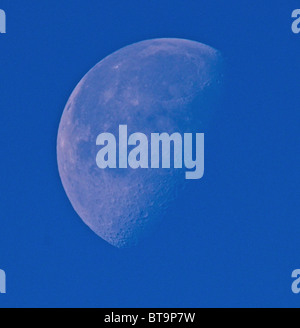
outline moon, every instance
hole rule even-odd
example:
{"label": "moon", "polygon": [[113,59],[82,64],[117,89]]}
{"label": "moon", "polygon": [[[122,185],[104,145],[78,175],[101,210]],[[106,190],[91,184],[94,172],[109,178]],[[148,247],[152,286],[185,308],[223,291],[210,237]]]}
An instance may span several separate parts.
{"label": "moon", "polygon": [[[213,48],[198,42],[181,39],[152,39],[133,44],[119,50],[102,60],[84,76],[72,93],[66,105],[60,122],[57,141],[57,158],[59,172],[64,189],[74,209],[82,220],[99,236],[112,245],[121,248],[136,245],[165,215],[187,183],[183,169],[98,169],[96,162],[96,155],[99,150],[95,140],[100,133],[107,132],[114,134],[117,140],[119,125],[124,124],[128,125],[128,135],[135,132],[142,132],[150,138],[151,133],[170,133],[178,132],[182,134],[187,132],[200,133],[205,132],[214,111],[222,80],[222,54]],[[201,179],[196,181],[201,189]]]}

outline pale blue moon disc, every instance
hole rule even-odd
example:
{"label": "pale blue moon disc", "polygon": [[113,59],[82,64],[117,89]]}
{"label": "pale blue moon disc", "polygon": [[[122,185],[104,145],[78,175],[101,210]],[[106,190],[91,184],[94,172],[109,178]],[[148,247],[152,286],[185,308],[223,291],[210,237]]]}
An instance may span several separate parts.
{"label": "pale blue moon disc", "polygon": [[[180,39],[154,39],[133,44],[119,50],[102,60],[84,76],[71,95],[64,110],[60,123],[57,141],[57,157],[59,172],[64,189],[74,209],[82,220],[99,236],[109,243],[117,247],[127,247],[135,244],[162,219],[186,183],[185,169],[130,169],[100,169],[96,163],[96,155],[100,148],[96,144],[96,138],[100,133],[109,132],[118,137],[119,125],[128,125],[128,134],[136,132],[144,133],[150,139],[151,133],[173,132],[186,133],[205,133],[213,112],[221,86],[222,74],[222,57],[219,51],[202,43]],[[197,181],[201,188],[201,180]]]}

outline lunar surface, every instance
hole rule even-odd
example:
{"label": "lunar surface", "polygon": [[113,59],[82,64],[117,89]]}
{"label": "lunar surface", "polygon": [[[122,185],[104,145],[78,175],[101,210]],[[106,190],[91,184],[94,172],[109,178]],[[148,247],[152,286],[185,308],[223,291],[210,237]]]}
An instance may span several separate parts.
{"label": "lunar surface", "polygon": [[[129,167],[125,169],[100,169],[96,163],[96,155],[100,148],[96,144],[97,137],[100,133],[107,132],[114,134],[118,143],[119,125],[124,124],[128,126],[128,135],[135,132],[142,132],[150,138],[151,133],[205,133],[214,109],[222,77],[222,56],[217,50],[197,42],[179,39],[155,39],[137,43],[126,47],[112,54],[101,61],[84,76],[71,95],[64,110],[60,123],[57,142],[57,157],[60,176],[67,195],[74,209],[83,221],[98,235],[109,243],[117,247],[128,247],[134,245],[160,221],[188,181],[185,177],[185,169],[133,169]],[[201,187],[201,179],[195,182]]]}

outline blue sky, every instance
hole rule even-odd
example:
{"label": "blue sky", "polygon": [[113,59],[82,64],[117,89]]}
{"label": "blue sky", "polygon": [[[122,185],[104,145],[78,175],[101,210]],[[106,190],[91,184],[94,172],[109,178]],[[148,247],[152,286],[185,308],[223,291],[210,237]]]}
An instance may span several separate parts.
{"label": "blue sky", "polygon": [[[300,37],[291,32],[291,12],[299,6],[299,1],[242,1],[114,1],[13,1],[3,0],[1,6],[7,13],[7,34],[0,36],[0,102],[1,118],[0,141],[1,152],[0,173],[0,268],[5,270],[7,275],[7,295],[0,295],[0,307],[241,307],[300,306],[300,296],[291,292],[291,271],[300,268],[299,251],[300,244],[299,197],[299,85],[300,67],[299,63]],[[177,37],[203,42],[220,50],[225,58],[227,66],[224,104],[206,138],[205,176],[200,183],[191,183],[175,208],[173,208],[156,233],[137,248],[126,250],[119,250],[104,242],[85,226],[71,207],[60,182],[56,161],[56,138],[60,116],[72,90],[85,73],[105,56],[126,45],[139,41],[159,37]]]}

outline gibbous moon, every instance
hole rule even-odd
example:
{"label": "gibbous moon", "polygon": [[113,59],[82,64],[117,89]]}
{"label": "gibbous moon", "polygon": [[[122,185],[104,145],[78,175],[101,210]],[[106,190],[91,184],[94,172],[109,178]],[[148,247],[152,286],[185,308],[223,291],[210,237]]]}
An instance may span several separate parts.
{"label": "gibbous moon", "polygon": [[[213,112],[218,95],[222,78],[222,56],[217,50],[198,42],[180,39],[155,39],[137,43],[118,50],[101,61],[84,76],[71,95],[64,110],[59,127],[57,143],[57,157],[60,176],[66,193],[74,209],[83,221],[99,236],[109,243],[117,247],[126,247],[134,245],[161,220],[189,180],[185,180],[185,169],[152,169],[112,168],[100,169],[96,163],[96,155],[100,148],[96,144],[97,136],[101,133],[108,132],[113,134],[118,142],[119,125],[128,125],[128,135],[137,132],[144,133],[150,141],[150,133],[205,133]],[[201,179],[192,182],[201,185]]]}

